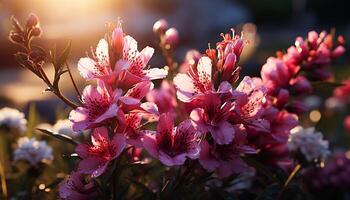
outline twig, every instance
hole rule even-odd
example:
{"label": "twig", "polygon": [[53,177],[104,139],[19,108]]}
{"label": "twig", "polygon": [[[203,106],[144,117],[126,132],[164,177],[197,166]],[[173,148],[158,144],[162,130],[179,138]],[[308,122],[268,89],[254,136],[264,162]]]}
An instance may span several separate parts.
{"label": "twig", "polygon": [[68,64],[66,64],[67,69],[71,80],[76,92],[77,92],[79,99],[80,101],[82,98],[82,96],[75,82],[71,72],[70,68]]}

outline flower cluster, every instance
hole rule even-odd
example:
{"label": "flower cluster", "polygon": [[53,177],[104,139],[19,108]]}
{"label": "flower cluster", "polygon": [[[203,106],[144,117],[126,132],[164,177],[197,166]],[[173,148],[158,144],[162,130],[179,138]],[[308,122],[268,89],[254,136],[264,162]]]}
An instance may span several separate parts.
{"label": "flower cluster", "polygon": [[315,132],[315,130],[313,127],[309,128],[304,128],[300,126],[296,126],[291,132],[290,137],[288,141],[288,149],[292,152],[297,152],[301,153],[308,162],[317,162],[324,161],[326,158],[330,153],[328,149],[329,144],[328,141],[324,140],[323,139],[322,133],[318,132]]}
{"label": "flower cluster", "polygon": [[39,141],[34,138],[23,137],[18,139],[16,151],[15,149],[14,154],[14,160],[17,161],[21,160],[26,161],[32,165],[33,166],[35,166],[40,163],[48,163],[52,161],[53,160],[52,149],[53,148],[49,147],[45,141]]}
{"label": "flower cluster", "polygon": [[333,41],[333,35],[326,32],[322,32],[319,34],[314,31],[310,31],[305,41],[301,36],[297,38],[294,46],[289,47],[286,54],[278,51],[277,56],[268,58],[266,63],[262,66],[261,75],[262,79],[267,88],[269,93],[273,100],[275,105],[279,107],[285,107],[290,111],[296,113],[303,113],[307,108],[301,103],[303,102],[297,100],[289,101],[290,95],[298,96],[312,92],[312,86],[310,81],[322,81],[330,79],[332,74],[327,69],[331,62],[342,55],[345,52],[343,36],[339,36],[335,45]]}
{"label": "flower cluster", "polygon": [[23,113],[17,110],[12,108],[5,107],[1,109],[0,110],[0,127],[3,127],[11,129],[15,129],[19,131],[20,133],[24,133],[26,130],[27,121]]}

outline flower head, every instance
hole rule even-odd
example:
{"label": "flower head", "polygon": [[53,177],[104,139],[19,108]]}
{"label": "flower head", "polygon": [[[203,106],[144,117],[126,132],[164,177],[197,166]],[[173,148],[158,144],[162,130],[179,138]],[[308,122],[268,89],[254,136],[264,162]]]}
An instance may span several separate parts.
{"label": "flower head", "polygon": [[288,142],[288,149],[293,152],[299,152],[304,156],[306,160],[310,162],[319,161],[323,161],[330,153],[329,149],[328,148],[328,141],[324,140],[322,134],[319,132],[315,132],[315,130],[313,127],[304,129],[300,126],[293,128]]}
{"label": "flower head", "polygon": [[60,199],[65,200],[83,200],[95,199],[98,195],[98,194],[96,186],[92,180],[87,178],[82,174],[73,171],[67,180],[63,181],[59,184],[59,195]]}
{"label": "flower head", "polygon": [[125,137],[121,134],[115,134],[111,140],[109,137],[107,128],[103,127],[99,127],[94,129],[91,135],[91,144],[79,144],[76,148],[77,155],[82,159],[79,163],[78,170],[80,173],[87,174],[91,175],[93,177],[97,177],[103,174],[110,162],[117,158],[123,150],[126,144]]}
{"label": "flower head", "polygon": [[40,163],[48,163],[52,161],[53,160],[52,149],[45,141],[39,141],[34,138],[23,137],[18,139],[17,143],[17,147],[14,152],[14,159],[15,161],[22,160],[26,161],[33,166],[35,166]]}
{"label": "flower head", "polygon": [[150,155],[154,157],[159,159],[164,165],[170,166],[177,165],[183,165],[187,157],[194,159],[198,158],[200,149],[199,148],[198,140],[197,136],[198,136],[197,132],[192,125],[190,120],[186,120],[181,123],[176,127],[174,127],[173,120],[169,113],[160,115],[156,133],[152,132],[146,133],[142,140],[144,148],[148,151]]}
{"label": "flower head", "polygon": [[4,127],[11,128],[15,129],[23,133],[26,131],[27,120],[25,118],[25,114],[15,109],[7,107],[3,107],[5,108],[0,109],[0,127]]}
{"label": "flower head", "polygon": [[103,81],[98,81],[97,86],[92,86],[90,85],[85,88],[82,96],[83,106],[79,107],[76,109],[71,111],[69,117],[73,124],[72,127],[74,131],[80,131],[96,127],[102,124],[106,120],[117,116],[119,109],[117,105],[117,102],[121,95],[122,91],[117,89],[112,93],[107,89]]}

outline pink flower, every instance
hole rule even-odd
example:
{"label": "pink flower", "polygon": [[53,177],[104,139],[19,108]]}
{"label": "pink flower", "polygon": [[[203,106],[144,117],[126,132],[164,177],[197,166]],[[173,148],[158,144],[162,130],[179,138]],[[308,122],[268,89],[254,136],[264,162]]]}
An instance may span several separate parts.
{"label": "pink flower", "polygon": [[85,88],[82,95],[82,99],[83,105],[74,110],[71,111],[69,115],[69,119],[73,122],[72,129],[77,132],[96,127],[103,123],[104,121],[117,116],[119,109],[116,103],[121,96],[122,90],[116,89],[111,95],[110,93],[103,82],[104,81],[98,81],[96,86],[92,86],[90,85]]}
{"label": "pink flower", "polygon": [[233,128],[235,128],[236,132],[234,140],[231,143],[223,145],[215,144],[210,144],[206,141],[201,141],[201,150],[199,158],[200,163],[206,170],[211,171],[215,170],[218,176],[222,178],[229,176],[234,173],[240,173],[248,169],[247,165],[240,157],[241,154],[255,154],[256,150],[250,147],[245,145],[246,141],[246,134],[242,125],[237,125]]}
{"label": "pink flower", "polygon": [[60,183],[59,186],[59,195],[60,199],[65,200],[83,200],[96,199],[98,196],[98,191],[95,184],[94,183],[91,179],[87,179],[84,175],[77,172],[72,172],[67,180]]}
{"label": "pink flower", "polygon": [[235,100],[234,105],[235,103],[234,115],[235,119],[234,120],[239,123],[243,123],[248,129],[253,129],[256,131],[260,131],[269,132],[269,127],[268,122],[262,119],[261,120],[261,116],[264,111],[264,104],[266,100],[266,89],[263,85],[261,78],[251,78],[247,76],[243,78],[243,79],[236,89],[233,92],[233,97]]}
{"label": "pink flower", "polygon": [[103,127],[95,128],[91,136],[91,144],[79,144],[76,148],[77,155],[82,159],[79,163],[78,170],[80,173],[87,174],[91,175],[91,177],[97,177],[104,173],[109,163],[115,159],[120,155],[124,148],[126,144],[125,137],[120,134],[115,134],[111,140],[109,137],[107,128]]}
{"label": "pink flower", "polygon": [[146,97],[147,101],[152,102],[154,102],[157,106],[160,113],[167,113],[167,112],[171,113],[175,116],[175,110],[177,106],[176,96],[176,91],[173,85],[168,82],[167,80],[163,80],[159,89],[154,89],[149,92]]}
{"label": "pink flower", "polygon": [[234,137],[235,131],[231,123],[228,122],[228,118],[230,117],[231,113],[234,108],[234,103],[230,101],[226,101],[222,102],[218,93],[210,93],[205,95],[202,95],[196,99],[196,103],[198,107],[192,110],[190,117],[192,119],[194,126],[202,132],[207,133],[205,132],[210,132],[211,135],[216,143],[221,144],[229,144]]}
{"label": "pink flower", "polygon": [[333,92],[333,96],[334,96],[343,102],[350,102],[350,80],[346,80],[342,82],[343,84],[343,85],[336,88]]}
{"label": "pink flower", "polygon": [[203,94],[209,92],[214,91],[214,87],[211,81],[212,71],[212,64],[210,58],[204,56],[198,60],[198,64],[196,68],[190,68],[189,73],[185,74],[180,73],[175,76],[174,80],[174,84],[177,89],[177,98],[181,101],[185,102],[189,102],[195,97],[199,94]]}
{"label": "pink flower", "polygon": [[269,58],[268,58],[266,63],[263,66],[261,70],[261,76],[264,83],[268,89],[270,94],[271,93],[275,92],[273,91],[278,91],[278,89],[282,88],[286,88],[289,84],[289,80],[291,79],[292,75],[288,69],[288,67],[283,60],[278,58],[271,57]]}
{"label": "pink flower", "polygon": [[167,70],[155,68],[149,69],[144,69],[154,53],[154,49],[150,47],[146,47],[140,53],[137,48],[137,43],[135,39],[128,35],[124,35],[122,28],[118,27],[112,32],[112,44],[109,45],[105,39],[101,39],[92,58],[87,57],[79,59],[78,69],[83,77],[88,80],[96,78],[102,79],[111,85],[115,81],[121,87],[130,87],[135,84],[143,81],[164,78],[167,74]]}
{"label": "pink flower", "polygon": [[78,63],[78,69],[82,77],[88,80],[98,78],[102,79],[106,81],[112,81],[113,79],[113,71],[111,66],[110,65],[109,55],[108,48],[108,44],[106,40],[105,39],[101,39],[98,44],[95,53],[92,57],[93,58],[88,57],[80,58],[79,62]]}
{"label": "pink flower", "polygon": [[164,41],[165,43],[170,45],[173,46],[177,44],[179,40],[179,34],[176,28],[172,27],[173,28],[169,28],[165,33],[164,37]]}
{"label": "pink flower", "polygon": [[173,120],[169,114],[162,114],[159,119],[156,133],[151,133],[153,132],[146,133],[142,140],[144,148],[147,150],[150,155],[160,160],[164,165],[170,166],[177,165],[183,165],[187,157],[194,159],[198,158],[200,150],[197,137],[197,132],[192,125],[190,120],[184,121],[174,128]]}

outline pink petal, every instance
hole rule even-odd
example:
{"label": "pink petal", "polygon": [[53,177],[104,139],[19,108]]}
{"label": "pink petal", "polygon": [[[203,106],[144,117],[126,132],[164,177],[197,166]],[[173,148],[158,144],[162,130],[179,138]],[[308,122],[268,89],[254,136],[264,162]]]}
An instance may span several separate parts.
{"label": "pink petal", "polygon": [[153,132],[148,132],[146,133],[145,133],[141,140],[142,140],[143,146],[147,151],[150,155],[156,158],[158,158],[158,147],[156,141],[156,134]]}
{"label": "pink petal", "polygon": [[201,144],[201,149],[199,159],[199,163],[207,170],[212,171],[216,169],[219,165],[220,164],[216,159],[211,156],[210,151],[210,146],[207,141],[202,141]]}
{"label": "pink petal", "polygon": [[137,41],[133,38],[130,36],[128,35],[124,37],[124,42],[123,53],[123,57],[126,61],[127,60],[131,61],[133,56],[137,56],[138,52],[137,47]]}
{"label": "pink petal", "polygon": [[217,126],[212,128],[210,131],[213,138],[217,144],[228,144],[233,140],[235,131],[233,127],[229,122],[223,121]]}
{"label": "pink petal", "polygon": [[109,142],[109,140],[108,131],[106,127],[99,127],[94,129],[92,134],[91,135],[91,141],[93,145],[99,147],[97,146],[102,146],[107,143]]}
{"label": "pink petal", "polygon": [[161,79],[165,78],[168,74],[168,71],[164,69],[156,68],[150,68],[152,69],[144,70],[145,74],[145,77],[149,78],[151,80]]}
{"label": "pink petal", "polygon": [[108,45],[107,41],[105,39],[101,39],[98,44],[95,52],[98,60],[99,64],[103,66],[109,66],[109,60]]}
{"label": "pink petal", "polygon": [[149,61],[153,55],[154,53],[154,49],[148,46],[146,47],[140,52],[139,56],[144,66],[142,67],[146,67],[145,66]]}
{"label": "pink petal", "polygon": [[117,105],[116,104],[112,104],[105,113],[104,113],[97,118],[96,118],[94,122],[96,123],[100,123],[107,119],[113,118],[113,117],[117,116],[118,109],[119,109]]}
{"label": "pink petal", "polygon": [[88,57],[83,57],[85,58],[80,58],[78,62],[78,71],[79,71],[81,76],[85,79],[90,80],[96,77],[96,73],[95,68],[97,63],[95,61]]}
{"label": "pink petal", "polygon": [[144,81],[135,85],[134,87],[127,91],[126,96],[129,96],[140,100],[144,98],[149,91],[153,89],[154,85],[151,81]]}
{"label": "pink petal", "polygon": [[170,114],[166,113],[167,114],[163,114],[160,116],[157,128],[157,132],[163,134],[172,134],[174,126],[174,123],[172,118]]}
{"label": "pink petal", "polygon": [[189,102],[194,95],[195,91],[195,86],[193,80],[186,74],[177,74],[174,79],[174,84],[178,90],[177,91],[177,98],[181,101],[185,102]]}
{"label": "pink petal", "polygon": [[176,157],[171,157],[167,154],[162,151],[160,151],[159,154],[159,158],[160,162],[161,162],[165,165],[170,166],[179,165],[183,165],[186,159],[186,154],[181,154],[174,156]]}
{"label": "pink petal", "polygon": [[203,56],[203,57],[199,59],[197,67],[199,77],[199,81],[204,85],[211,84],[212,66],[211,59],[209,57]]}
{"label": "pink petal", "polygon": [[78,172],[81,173],[85,174],[89,174],[93,177],[97,177],[101,175],[105,170],[109,163],[109,161],[96,157],[90,157],[80,161],[78,167]]}
{"label": "pink petal", "polygon": [[69,120],[73,123],[72,127],[73,131],[78,132],[85,130],[88,126],[89,128],[90,123],[88,120],[88,116],[86,108],[80,107],[79,106],[76,110],[72,110],[69,115]]}
{"label": "pink petal", "polygon": [[120,134],[115,134],[112,139],[111,144],[113,147],[115,151],[115,153],[114,158],[118,157],[121,153],[125,147],[126,145],[126,137],[125,139],[124,135]]}

